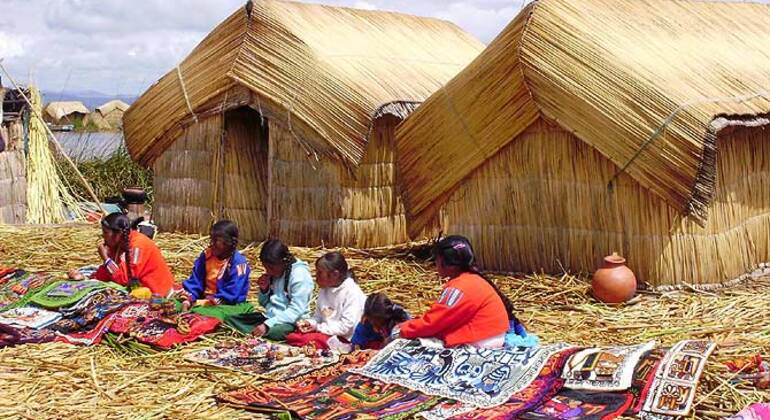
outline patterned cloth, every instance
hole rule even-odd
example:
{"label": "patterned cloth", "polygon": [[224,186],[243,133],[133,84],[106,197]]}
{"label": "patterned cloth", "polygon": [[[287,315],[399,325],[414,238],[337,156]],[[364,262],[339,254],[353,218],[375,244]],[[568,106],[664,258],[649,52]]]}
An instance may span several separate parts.
{"label": "patterned cloth", "polygon": [[596,393],[565,389],[533,411],[522,414],[519,418],[530,420],[541,420],[545,419],[560,420],[580,419],[585,420],[609,420],[617,418],[631,405],[634,396],[629,392],[606,392]]}
{"label": "patterned cloth", "polygon": [[648,396],[655,376],[668,349],[654,349],[644,355],[634,370],[634,374],[629,392],[633,395],[633,402],[623,415],[627,416],[633,416],[639,414]]}
{"label": "patterned cloth", "polygon": [[[321,351],[317,351],[313,357],[307,356],[302,349],[295,348],[287,345],[271,343],[258,339],[237,343],[224,343],[216,347],[207,348],[188,355],[187,359],[193,362],[251,374],[267,379],[278,380],[292,378],[335,363],[339,361],[339,354],[333,353],[323,356]],[[275,356],[269,357],[267,353],[282,354],[279,361]]]}
{"label": "patterned cloth", "polygon": [[10,269],[6,269],[0,272],[0,312],[23,306],[28,302],[36,290],[54,281],[54,277],[47,273],[29,273],[22,270]]}
{"label": "patterned cloth", "polygon": [[742,410],[734,416],[726,418],[725,420],[770,420],[770,404],[766,403],[756,403],[749,406]]}
{"label": "patterned cloth", "polygon": [[562,371],[569,357],[579,350],[575,349],[568,349],[555,354],[551,357],[533,382],[525,389],[516,393],[505,403],[493,408],[479,409],[469,405],[454,401],[445,401],[428,411],[419,414],[420,416],[429,420],[436,420],[450,418],[454,420],[489,420],[516,419],[520,414],[530,410],[553,397],[562,387],[564,381],[561,377]]}
{"label": "patterned cloth", "polygon": [[692,408],[697,385],[707,360],[709,356],[715,348],[715,344],[706,340],[685,340],[678,343],[666,353],[656,374],[648,397],[643,408],[644,412],[676,416],[687,416]]}
{"label": "patterned cloth", "polygon": [[57,321],[62,316],[58,312],[54,312],[39,308],[31,307],[22,307],[9,310],[0,314],[0,324],[9,325],[15,327],[21,327],[37,329],[43,328]]}
{"label": "patterned cloth", "polygon": [[0,348],[13,346],[21,344],[38,343],[43,343],[53,341],[56,337],[54,332],[44,329],[19,328],[6,325],[0,323]]}
{"label": "patterned cloth", "polygon": [[563,373],[566,388],[577,390],[598,391],[619,391],[628,390],[631,386],[635,368],[643,354],[654,348],[656,342],[652,341],[644,344],[629,346],[606,348],[593,348],[584,350],[577,353],[568,361],[567,366]]}
{"label": "patterned cloth", "polygon": [[89,330],[110,314],[118,310],[132,301],[131,297],[124,291],[111,288],[106,288],[95,290],[76,304],[67,308],[60,309],[60,311],[65,318],[52,325],[50,328],[61,333],[69,333]]}
{"label": "patterned cloth", "polygon": [[201,336],[215,330],[221,322],[216,318],[190,313],[165,315],[160,311],[152,310],[147,303],[129,304],[117,312],[109,328],[111,332],[123,334],[127,333],[134,337],[137,341],[155,346],[164,349],[168,349],[177,345],[196,340]]}
{"label": "patterned cloth", "polygon": [[103,337],[109,330],[116,316],[116,313],[111,313],[89,328],[85,328],[65,334],[66,333],[57,332],[55,341],[76,345],[90,346],[100,344]]}
{"label": "patterned cloth", "polygon": [[30,298],[30,302],[46,308],[53,309],[69,306],[75,304],[95,290],[102,289],[106,287],[120,287],[120,286],[95,280],[76,281],[68,280],[66,281],[59,281],[48,285],[37,292]]}
{"label": "patterned cloth", "polygon": [[498,349],[484,349],[466,346],[452,348],[428,347],[421,345],[419,341],[399,339],[394,341],[382,350],[363,368],[354,370],[354,372],[391,384],[396,384],[431,395],[457,400],[477,407],[488,408],[505,403],[514,394],[521,391],[531,384],[552,355],[569,347],[566,343],[534,348]]}
{"label": "patterned cloth", "polygon": [[411,417],[417,412],[428,409],[439,402],[440,398],[423,394],[398,385],[388,384],[350,372],[352,368],[363,365],[370,356],[369,352],[360,352],[343,356],[338,363],[286,381],[276,381],[219,395],[217,399],[222,402],[233,404],[259,412],[271,412],[280,407],[288,408],[294,416],[309,419],[335,419],[382,418],[395,419]]}

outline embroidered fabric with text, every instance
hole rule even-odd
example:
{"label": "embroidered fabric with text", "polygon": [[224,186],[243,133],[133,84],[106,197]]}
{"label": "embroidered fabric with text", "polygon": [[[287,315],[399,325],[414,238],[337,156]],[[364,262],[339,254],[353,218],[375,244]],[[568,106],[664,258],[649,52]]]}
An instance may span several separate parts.
{"label": "embroidered fabric with text", "polygon": [[593,348],[582,350],[571,357],[563,373],[563,377],[566,381],[564,387],[571,389],[593,391],[618,391],[627,390],[631,387],[634,371],[642,355],[654,348],[656,342],[652,341],[641,345],[600,348]]}

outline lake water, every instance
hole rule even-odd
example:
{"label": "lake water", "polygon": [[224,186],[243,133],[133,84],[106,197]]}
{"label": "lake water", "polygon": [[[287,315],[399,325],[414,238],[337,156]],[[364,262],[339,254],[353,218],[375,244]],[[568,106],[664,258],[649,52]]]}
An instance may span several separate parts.
{"label": "lake water", "polygon": [[59,142],[67,155],[74,160],[81,161],[108,157],[115,153],[124,143],[123,135],[119,132],[111,133],[87,133],[65,132],[54,132],[55,137]]}

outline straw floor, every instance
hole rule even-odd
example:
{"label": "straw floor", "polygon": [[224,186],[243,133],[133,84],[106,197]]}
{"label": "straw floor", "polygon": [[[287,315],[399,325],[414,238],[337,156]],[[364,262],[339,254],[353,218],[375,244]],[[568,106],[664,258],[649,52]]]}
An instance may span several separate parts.
{"label": "straw floor", "polygon": [[[587,294],[588,284],[585,278],[565,275],[560,278],[528,275],[494,278],[514,300],[524,323],[546,342],[565,341],[577,344],[636,343],[653,339],[667,345],[686,337],[715,339],[720,345],[707,368],[696,400],[695,418],[714,418],[736,412],[750,402],[770,400],[770,393],[726,384],[730,377],[720,362],[736,357],[770,352],[770,330],[766,316],[770,298],[770,279],[718,293],[689,293],[643,294],[630,305],[620,308],[610,308],[594,303]],[[0,351],[0,418],[247,418],[247,414],[215,403],[212,396],[221,391],[250,384],[252,377],[199,366],[183,361],[183,355],[226,335],[222,333],[171,352],[146,354],[133,351],[129,346],[101,346],[93,348],[78,348],[60,344],[25,346]],[[0,263],[31,269],[61,271],[95,261],[98,229],[92,226],[21,228],[0,226]],[[374,253],[346,250],[359,280],[366,291],[382,290],[415,312],[421,312],[436,295],[439,285],[429,265],[421,263],[402,250]],[[158,241],[178,278],[182,277],[207,241],[197,236],[163,234]],[[298,256],[310,262],[323,251],[316,249],[294,249]],[[245,251],[252,263],[256,263],[257,248],[253,246]]]}

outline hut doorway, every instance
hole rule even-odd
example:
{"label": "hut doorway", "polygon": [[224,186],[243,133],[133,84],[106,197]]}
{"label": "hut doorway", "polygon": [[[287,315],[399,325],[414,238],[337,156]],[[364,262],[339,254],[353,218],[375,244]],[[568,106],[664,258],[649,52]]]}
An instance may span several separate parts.
{"label": "hut doorway", "polygon": [[239,225],[241,240],[258,241],[266,239],[269,232],[267,221],[267,210],[269,206],[268,191],[268,152],[269,136],[267,120],[262,120],[259,113],[248,107],[242,107],[224,113],[224,123],[218,175],[218,194],[219,213],[222,217],[233,221]]}

